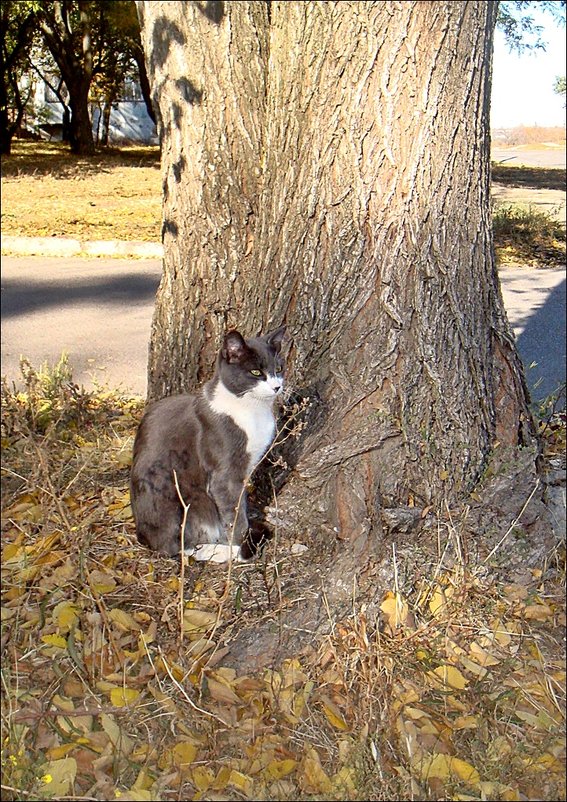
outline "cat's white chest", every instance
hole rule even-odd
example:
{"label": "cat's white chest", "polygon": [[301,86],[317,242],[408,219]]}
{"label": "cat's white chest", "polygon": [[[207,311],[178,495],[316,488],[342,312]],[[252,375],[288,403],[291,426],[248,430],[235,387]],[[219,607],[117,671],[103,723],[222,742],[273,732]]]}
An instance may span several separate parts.
{"label": "cat's white chest", "polygon": [[211,408],[218,413],[227,415],[247,436],[247,453],[249,457],[248,473],[252,472],[272,442],[275,434],[275,420],[271,400],[261,400],[245,396],[239,397],[228,390],[220,381],[216,387],[210,399]]}

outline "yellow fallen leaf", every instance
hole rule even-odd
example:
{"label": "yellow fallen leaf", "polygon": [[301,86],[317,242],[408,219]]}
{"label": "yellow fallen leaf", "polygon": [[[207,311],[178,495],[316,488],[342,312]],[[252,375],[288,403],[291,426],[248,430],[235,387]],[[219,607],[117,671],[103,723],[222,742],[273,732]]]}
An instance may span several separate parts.
{"label": "yellow fallen leaf", "polygon": [[305,756],[298,771],[298,778],[304,790],[309,793],[314,794],[326,794],[332,791],[332,784],[330,779],[323,769],[317,751],[312,747],[307,747]]}
{"label": "yellow fallen leaf", "polygon": [[76,624],[78,620],[77,606],[71,602],[65,601],[56,605],[52,613],[53,620],[61,631],[68,632],[70,628]]}
{"label": "yellow fallen leaf", "polygon": [[350,729],[349,726],[342,715],[339,709],[331,700],[326,697],[322,697],[322,702],[323,710],[328,721],[334,728],[342,731],[346,731]]}
{"label": "yellow fallen leaf", "polygon": [[422,718],[430,718],[429,714],[422,710],[416,708],[409,705],[406,705],[403,710],[404,716],[407,716],[413,720],[418,720]]}
{"label": "yellow fallen leaf", "polygon": [[50,760],[56,760],[64,757],[71,751],[77,748],[77,743],[66,743],[61,745],[56,746],[49,749],[46,754]]}
{"label": "yellow fallen leaf", "polygon": [[549,752],[545,752],[534,759],[531,765],[543,771],[564,771],[564,762]]}
{"label": "yellow fallen leaf", "polygon": [[41,635],[41,640],[48,645],[56,647],[60,649],[67,649],[67,640],[62,635],[56,634]]}
{"label": "yellow fallen leaf", "polygon": [[202,634],[213,628],[217,620],[217,615],[213,612],[201,610],[193,608],[189,608],[184,611],[183,616],[183,626],[184,632],[190,633],[198,633]]}
{"label": "yellow fallen leaf", "polygon": [[17,543],[7,543],[2,550],[2,564],[4,569],[8,567],[11,561],[15,562],[26,553],[25,546]]}
{"label": "yellow fallen leaf", "polygon": [[456,777],[469,785],[477,786],[480,781],[480,776],[477,770],[470,764],[459,758],[440,753],[432,755],[417,756],[412,765],[418,772],[422,780],[428,780],[435,777],[444,780],[448,779],[452,777]]}
{"label": "yellow fallen leaf", "polygon": [[380,607],[385,619],[386,624],[394,631],[404,624],[408,623],[409,608],[407,602],[398,594],[388,592]]}
{"label": "yellow fallen leaf", "polygon": [[264,770],[266,777],[271,780],[278,780],[288,775],[294,771],[297,765],[297,761],[292,759],[276,760],[275,758],[268,763]]}
{"label": "yellow fallen leaf", "polygon": [[352,766],[343,766],[332,778],[332,783],[335,793],[340,794],[339,799],[343,799],[354,798],[357,789],[355,780],[356,772]]}
{"label": "yellow fallen leaf", "polygon": [[477,728],[479,723],[477,717],[472,715],[466,716],[458,716],[452,723],[452,727],[454,730],[467,729],[473,729]]}
{"label": "yellow fallen leaf", "polygon": [[472,642],[469,647],[469,652],[473,660],[482,666],[493,666],[499,664],[501,660],[493,656],[476,642]]}
{"label": "yellow fallen leaf", "polygon": [[248,797],[252,797],[253,787],[253,781],[251,777],[235,770],[231,770],[227,783],[227,785],[241,792]]}
{"label": "yellow fallen leaf", "polygon": [[136,701],[140,695],[140,691],[126,687],[120,687],[118,688],[113,688],[110,692],[110,699],[113,706],[118,707],[124,707]]}
{"label": "yellow fallen leaf", "polygon": [[424,755],[418,752],[412,758],[411,765],[414,770],[422,780],[428,780],[434,777],[442,779],[448,779],[451,775],[449,756],[444,754]]}
{"label": "yellow fallen leaf", "polygon": [[456,667],[444,664],[429,672],[425,675],[438,685],[439,683],[444,687],[448,687],[459,690],[463,689],[467,686],[468,681]]}
{"label": "yellow fallen leaf", "polygon": [[437,617],[445,610],[447,602],[444,591],[439,585],[436,585],[432,595],[429,601],[429,608],[433,616]]}
{"label": "yellow fallen leaf", "polygon": [[40,793],[42,797],[48,797],[50,798],[63,796],[69,793],[75,780],[77,769],[77,765],[76,760],[72,757],[67,757],[50,761],[42,766],[39,773],[43,782]]}
{"label": "yellow fallen leaf", "polygon": [[195,761],[198,752],[198,748],[192,741],[179,741],[173,748],[171,753],[173,764],[179,768],[186,768]]}
{"label": "yellow fallen leaf", "polygon": [[472,785],[475,786],[479,784],[480,780],[480,775],[476,768],[467,762],[457,757],[450,757],[450,765],[451,771],[455,774],[464,782],[468,785]]}
{"label": "yellow fallen leaf", "polygon": [[468,658],[466,655],[463,654],[459,656],[459,661],[461,665],[480,679],[485,678],[489,673],[488,669],[480,665],[474,661]]}
{"label": "yellow fallen leaf", "polygon": [[207,791],[214,781],[214,773],[210,768],[203,766],[197,766],[191,770],[191,778],[198,791]]}
{"label": "yellow fallen leaf", "polygon": [[520,710],[515,710],[515,716],[530,725],[538,729],[542,729],[548,731],[552,731],[559,726],[559,721],[557,721],[544,710],[540,709],[537,714],[532,714],[531,712]]}
{"label": "yellow fallen leaf", "polygon": [[487,752],[487,757],[493,761],[500,760],[507,757],[513,750],[513,748],[509,741],[505,736],[500,735],[495,737],[488,747]]}
{"label": "yellow fallen leaf", "polygon": [[212,787],[215,790],[224,790],[226,787],[230,778],[231,773],[231,769],[227,766],[222,766],[219,770],[214,780]]}
{"label": "yellow fallen leaf", "polygon": [[140,631],[142,627],[133,617],[130,613],[118,608],[114,608],[109,611],[108,614],[109,619],[123,632],[134,631]]}

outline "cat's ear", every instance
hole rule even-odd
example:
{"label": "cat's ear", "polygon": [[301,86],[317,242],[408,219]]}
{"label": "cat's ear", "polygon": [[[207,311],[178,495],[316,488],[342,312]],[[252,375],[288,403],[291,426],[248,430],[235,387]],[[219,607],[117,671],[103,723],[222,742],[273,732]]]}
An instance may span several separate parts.
{"label": "cat's ear", "polygon": [[282,343],[286,330],[286,326],[284,325],[265,335],[265,340],[268,345],[273,348],[276,353],[280,352]]}
{"label": "cat's ear", "polygon": [[221,350],[222,356],[229,364],[234,363],[240,363],[248,353],[248,348],[242,335],[238,331],[234,330],[227,333],[224,338],[223,346]]}

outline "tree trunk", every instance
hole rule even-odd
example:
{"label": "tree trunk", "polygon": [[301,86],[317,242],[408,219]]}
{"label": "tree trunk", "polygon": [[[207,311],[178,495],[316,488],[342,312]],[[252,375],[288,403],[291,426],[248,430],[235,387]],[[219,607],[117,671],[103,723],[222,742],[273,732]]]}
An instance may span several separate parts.
{"label": "tree trunk", "polygon": [[[71,114],[69,129],[69,139],[71,151],[79,155],[93,155],[95,148],[88,99],[93,73],[93,59],[91,29],[91,10],[87,2],[78,1],[78,24],[75,32],[69,15],[71,10],[70,5],[55,0],[51,3],[43,5],[39,10],[39,22],[45,42],[59,69],[68,91]],[[79,44],[76,51],[75,47],[77,36]]]}
{"label": "tree trunk", "polygon": [[319,530],[352,545],[354,554],[377,540],[396,508],[421,509],[462,498],[477,482],[496,443],[515,445],[529,442],[532,435],[523,374],[506,319],[493,257],[490,206],[489,110],[492,44],[496,8],[493,2],[339,2],[138,3],[155,107],[159,110],[164,178],[164,268],[152,329],[149,365],[149,393],[152,398],[192,389],[210,374],[222,332],[233,325],[248,334],[286,322],[291,338],[288,381],[300,396],[311,398],[303,437],[290,440],[287,457],[293,469],[279,480],[279,523],[293,531]]}
{"label": "tree trunk", "polygon": [[91,155],[95,153],[95,146],[92,128],[92,124],[88,99],[88,86],[86,92],[79,86],[70,87],[67,80],[65,81],[69,91],[69,105],[71,109],[71,114],[69,136],[71,151],[78,155]]}
{"label": "tree trunk", "polygon": [[136,63],[140,87],[148,115],[154,124],[156,122],[156,115],[153,106],[151,96],[151,89],[144,58],[144,53],[140,42],[133,47],[133,57]]}

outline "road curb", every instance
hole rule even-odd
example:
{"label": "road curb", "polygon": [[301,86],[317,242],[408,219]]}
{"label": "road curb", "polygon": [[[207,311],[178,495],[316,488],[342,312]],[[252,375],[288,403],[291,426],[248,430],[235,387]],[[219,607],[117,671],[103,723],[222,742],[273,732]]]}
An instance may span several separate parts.
{"label": "road curb", "polygon": [[75,256],[96,257],[100,256],[122,258],[163,258],[163,246],[159,243],[136,241],[127,242],[114,240],[106,241],[79,240],[67,238],[2,236],[1,255],[22,256],[50,256],[71,257]]}

